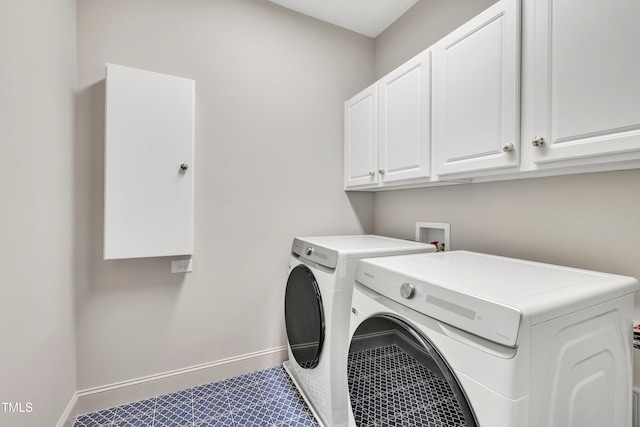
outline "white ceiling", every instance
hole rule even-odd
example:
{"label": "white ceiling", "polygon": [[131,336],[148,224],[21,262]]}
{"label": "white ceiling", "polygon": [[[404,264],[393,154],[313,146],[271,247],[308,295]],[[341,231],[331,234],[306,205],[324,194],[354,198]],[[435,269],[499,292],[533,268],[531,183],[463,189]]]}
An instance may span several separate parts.
{"label": "white ceiling", "polygon": [[298,12],[370,37],[375,38],[391,24],[415,4],[419,0],[269,0],[275,3]]}

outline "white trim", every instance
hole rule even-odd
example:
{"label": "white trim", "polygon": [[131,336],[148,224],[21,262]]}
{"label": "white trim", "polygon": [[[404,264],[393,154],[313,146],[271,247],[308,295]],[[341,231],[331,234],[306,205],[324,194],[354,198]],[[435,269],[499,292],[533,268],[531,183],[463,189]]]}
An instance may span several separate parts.
{"label": "white trim", "polygon": [[287,345],[275,348],[259,351],[202,364],[106,385],[85,389],[77,392],[77,413],[83,414],[105,409],[136,401],[142,400],[217,381],[280,365],[287,359]]}
{"label": "white trim", "polygon": [[78,412],[78,392],[75,392],[66,408],[61,417],[55,427],[72,427],[75,422]]}

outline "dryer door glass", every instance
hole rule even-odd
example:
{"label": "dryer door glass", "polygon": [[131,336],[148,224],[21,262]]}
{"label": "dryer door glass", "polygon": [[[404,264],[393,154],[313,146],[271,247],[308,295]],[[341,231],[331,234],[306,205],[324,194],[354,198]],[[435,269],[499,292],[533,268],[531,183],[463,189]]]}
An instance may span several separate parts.
{"label": "dryer door glass", "polygon": [[349,350],[348,363],[348,380],[351,405],[357,426],[382,425],[409,425],[413,427],[477,427],[474,415],[466,397],[455,376],[444,360],[428,340],[400,319],[389,315],[380,315],[365,320],[356,331]]}
{"label": "dryer door glass", "polygon": [[324,312],[320,290],[317,281],[312,272],[306,265],[300,264],[291,271],[287,283],[285,297],[285,320],[288,339],[291,350],[297,362],[301,367],[309,369],[315,368],[318,364],[323,345],[325,330]]}

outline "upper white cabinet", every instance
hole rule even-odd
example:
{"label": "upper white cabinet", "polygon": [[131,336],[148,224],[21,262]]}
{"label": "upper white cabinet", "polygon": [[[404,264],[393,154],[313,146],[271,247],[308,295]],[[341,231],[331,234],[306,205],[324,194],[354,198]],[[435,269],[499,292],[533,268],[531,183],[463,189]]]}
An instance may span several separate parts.
{"label": "upper white cabinet", "polygon": [[438,176],[474,171],[518,166],[520,157],[520,21],[520,0],[502,0],[480,14],[435,44],[435,72],[434,76],[435,110],[434,136],[436,161],[434,170]]}
{"label": "upper white cabinet", "polygon": [[381,79],[378,84],[380,100],[379,172],[381,184],[385,184],[429,177],[431,173],[431,51],[425,51]]}
{"label": "upper white cabinet", "polygon": [[548,162],[580,158],[592,163],[604,160],[599,156],[640,150],[640,0],[582,0],[578,1],[536,0],[534,9],[527,24],[533,33],[533,42],[525,52],[532,59],[533,99],[533,122],[531,134],[523,136],[525,144],[533,145],[533,161],[542,166]]}
{"label": "upper white cabinet", "polygon": [[347,103],[346,160],[345,189],[372,190],[534,177],[635,168],[640,168],[640,0],[500,0],[405,64]]}
{"label": "upper white cabinet", "polygon": [[113,259],[193,254],[194,104],[195,81],[191,80],[107,63],[106,74],[105,192],[104,241],[104,259]]}
{"label": "upper white cabinet", "polygon": [[349,100],[345,102],[345,188],[368,187],[377,186],[378,146],[378,88],[375,83]]}
{"label": "upper white cabinet", "polygon": [[354,189],[377,188],[395,184],[428,180],[431,169],[431,52],[427,50],[404,64],[345,103],[345,189]]}

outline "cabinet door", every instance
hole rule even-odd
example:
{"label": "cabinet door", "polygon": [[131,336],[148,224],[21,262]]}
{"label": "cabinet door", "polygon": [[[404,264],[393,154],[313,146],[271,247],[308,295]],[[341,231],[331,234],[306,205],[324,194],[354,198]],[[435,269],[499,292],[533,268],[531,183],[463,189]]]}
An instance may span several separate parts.
{"label": "cabinet door", "polygon": [[431,52],[427,50],[406,63],[383,78],[379,81],[380,101],[380,126],[379,165],[380,181],[384,184],[404,180],[430,177],[431,168]]}
{"label": "cabinet door", "polygon": [[345,189],[358,188],[367,188],[376,187],[378,183],[378,99],[377,84],[373,84],[349,100],[345,102]]}
{"label": "cabinet door", "polygon": [[192,254],[193,242],[193,193],[194,95],[195,81],[112,64],[108,64],[106,80],[105,189],[104,259],[113,259]]}
{"label": "cabinet door", "polygon": [[519,81],[520,45],[520,0],[501,0],[435,44],[435,120],[434,128],[436,164],[436,174],[442,175],[488,169],[519,166],[519,139],[520,101]]}
{"label": "cabinet door", "polygon": [[533,135],[527,135],[528,143],[538,136],[545,138],[543,144],[534,144],[534,162],[538,163],[640,150],[640,2],[636,0],[584,0],[578,1],[536,0],[534,20],[534,75],[533,90],[534,104]]}

